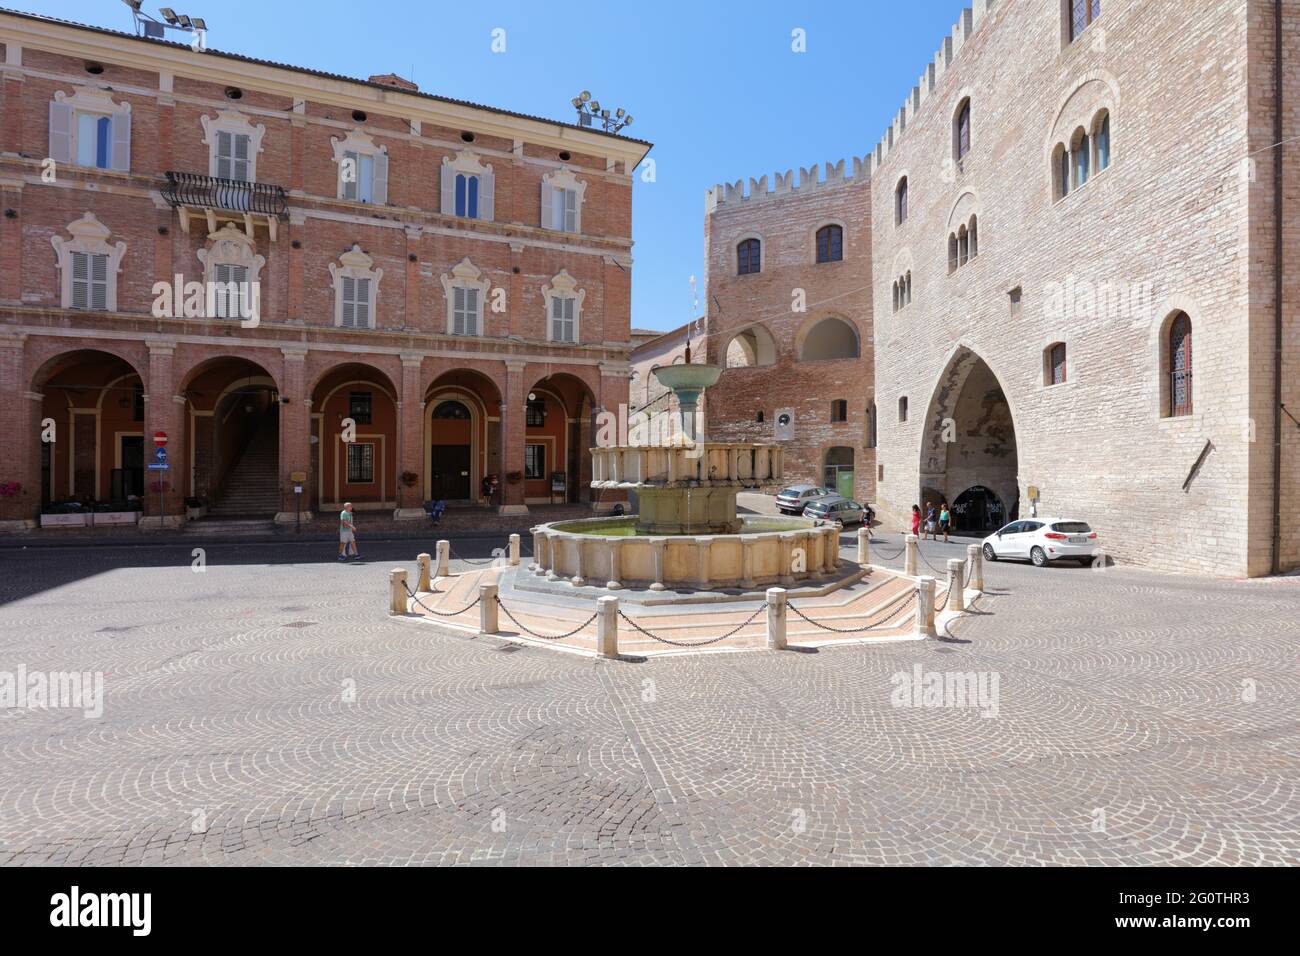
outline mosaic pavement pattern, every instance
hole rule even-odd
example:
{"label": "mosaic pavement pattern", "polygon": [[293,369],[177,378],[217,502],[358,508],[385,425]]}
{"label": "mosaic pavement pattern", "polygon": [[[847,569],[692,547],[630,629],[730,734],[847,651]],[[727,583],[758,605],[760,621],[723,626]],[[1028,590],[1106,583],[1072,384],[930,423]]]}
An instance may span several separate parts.
{"label": "mosaic pavement pattern", "polygon": [[[987,565],[988,596],[942,640],[650,659],[643,663],[603,662],[387,618],[387,570],[433,547],[365,542],[367,563],[340,565],[319,544],[232,545],[207,549],[205,572],[194,573],[190,548],[0,550],[0,671],[104,671],[106,700],[99,720],[68,710],[0,709],[0,864],[947,864],[1300,864],[1300,579],[1233,583],[1124,570]],[[900,678],[919,666],[922,674],[967,673],[997,678],[996,717],[984,706],[896,706]],[[927,543],[922,553],[938,567],[965,548]],[[878,539],[877,557],[899,546],[893,535]]]}

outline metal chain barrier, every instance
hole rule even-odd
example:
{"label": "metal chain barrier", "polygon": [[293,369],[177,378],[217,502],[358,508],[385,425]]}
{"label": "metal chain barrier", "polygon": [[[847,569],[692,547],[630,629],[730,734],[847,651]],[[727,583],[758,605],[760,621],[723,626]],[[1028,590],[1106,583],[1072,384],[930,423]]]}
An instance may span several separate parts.
{"label": "metal chain barrier", "polygon": [[909,589],[903,592],[874,613],[886,612],[879,620],[865,626],[853,628],[839,628],[812,620],[791,602],[787,602],[787,606],[801,619],[819,629],[835,633],[846,634],[854,634],[896,626],[883,624],[896,613],[892,608],[901,602],[910,600],[915,597],[917,592]]}
{"label": "metal chain barrier", "polygon": [[470,604],[458,611],[452,612],[444,612],[428,606],[423,603],[415,592],[411,589],[409,585],[404,583],[404,587],[410,597],[422,608],[430,613],[442,617],[455,617],[468,611],[477,606],[481,599],[481,596],[474,599]]}
{"label": "metal chain barrier", "polygon": [[923,562],[941,579],[946,577],[947,573],[946,569],[942,570],[934,567],[925,556],[920,547],[920,543],[918,539],[917,552]]}
{"label": "metal chain barrier", "polygon": [[498,596],[496,600],[499,607],[516,627],[533,637],[545,640],[561,640],[575,635],[597,620],[598,614],[594,614],[588,619],[576,628],[564,634],[552,635],[542,634],[534,631],[521,623],[510,611]]}
{"label": "metal chain barrier", "polygon": [[499,560],[501,556],[493,556],[483,559],[472,559],[464,557],[457,553],[455,549],[451,547],[449,541],[449,557],[454,560],[460,561],[467,564],[474,565],[485,565]]}
{"label": "metal chain barrier", "polygon": [[974,562],[967,559],[966,564],[966,571],[965,580],[963,586],[965,588],[969,588],[973,576]]}
{"label": "metal chain barrier", "polygon": [[885,553],[872,546],[871,551],[872,556],[880,555],[882,557],[886,560],[892,560],[905,552],[906,548],[905,544],[893,553]]}
{"label": "metal chain barrier", "polygon": [[945,587],[941,593],[936,588],[936,603],[934,608],[936,612],[942,609],[947,602],[949,592],[949,588]]}
{"label": "metal chain barrier", "polygon": [[642,627],[620,610],[618,616],[633,629],[651,639],[664,644],[684,648],[693,648],[706,646],[718,643],[733,636],[752,623],[761,614],[766,611],[768,605],[765,600],[754,613],[742,623],[726,633],[714,638],[689,642],[675,640],[659,636]]}

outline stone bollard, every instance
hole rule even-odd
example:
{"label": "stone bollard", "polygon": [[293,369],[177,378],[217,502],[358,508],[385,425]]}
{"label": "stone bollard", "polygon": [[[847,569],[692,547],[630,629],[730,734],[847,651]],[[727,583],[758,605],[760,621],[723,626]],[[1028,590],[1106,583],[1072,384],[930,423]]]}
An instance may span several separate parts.
{"label": "stone bollard", "polygon": [[532,560],[529,565],[529,571],[537,572],[542,562],[543,550],[543,543],[545,539],[544,532],[540,530],[540,527],[536,527],[531,530],[533,542],[532,551]]}
{"label": "stone bollard", "polygon": [[484,583],[479,585],[480,609],[480,633],[487,634],[496,634],[499,630],[499,621],[498,586],[494,583]]}
{"label": "stone bollard", "polygon": [[403,615],[407,613],[407,595],[406,591],[407,571],[403,568],[395,568],[390,571],[390,606],[389,611],[390,615]]}
{"label": "stone bollard", "polygon": [[934,606],[935,584],[935,578],[927,576],[921,576],[917,582],[917,609],[915,619],[914,633],[919,636],[935,636],[935,610]]}
{"label": "stone bollard", "polygon": [[449,577],[450,543],[447,539],[437,540],[435,549],[436,559],[436,577]]}
{"label": "stone bollard", "polygon": [[857,562],[861,568],[867,568],[870,564],[870,531],[866,526],[859,528],[857,535]]}
{"label": "stone bollard", "polygon": [[982,593],[984,589],[983,570],[983,558],[981,544],[970,544],[967,549],[967,560],[971,568],[970,588]]}
{"label": "stone bollard", "polygon": [[767,606],[767,645],[769,649],[779,650],[787,648],[787,592],[785,588],[774,587],[766,590]]}
{"label": "stone bollard", "polygon": [[521,550],[520,535],[516,533],[509,535],[509,565],[516,566],[520,564],[521,556]]}
{"label": "stone bollard", "polygon": [[904,573],[909,576],[917,576],[918,554],[919,547],[917,535],[908,534],[905,538],[905,564]]}
{"label": "stone bollard", "polygon": [[619,658],[618,643],[618,615],[619,601],[617,597],[607,596],[597,599],[597,654],[600,658],[615,659]]}
{"label": "stone bollard", "polygon": [[965,610],[964,591],[965,561],[961,559],[949,559],[947,563],[948,577],[947,610],[958,612]]}
{"label": "stone bollard", "polygon": [[418,581],[416,589],[417,593],[432,591],[431,574],[432,557],[427,553],[422,553],[417,556],[418,577]]}

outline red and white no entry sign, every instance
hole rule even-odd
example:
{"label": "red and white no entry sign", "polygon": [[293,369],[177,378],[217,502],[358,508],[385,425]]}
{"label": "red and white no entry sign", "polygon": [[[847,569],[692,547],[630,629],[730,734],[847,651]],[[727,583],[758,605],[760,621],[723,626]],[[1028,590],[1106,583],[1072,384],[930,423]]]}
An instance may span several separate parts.
{"label": "red and white no entry sign", "polygon": [[168,442],[168,438],[167,433],[160,431],[154,433],[153,440],[155,445],[160,448],[165,446]]}

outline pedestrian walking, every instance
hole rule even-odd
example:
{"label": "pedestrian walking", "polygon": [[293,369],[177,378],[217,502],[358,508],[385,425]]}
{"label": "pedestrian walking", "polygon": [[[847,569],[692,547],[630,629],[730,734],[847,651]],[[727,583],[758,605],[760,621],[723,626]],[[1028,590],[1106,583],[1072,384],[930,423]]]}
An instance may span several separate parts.
{"label": "pedestrian walking", "polygon": [[941,505],[939,516],[939,527],[943,534],[945,543],[949,543],[949,534],[951,522],[951,513],[947,502],[945,500]]}
{"label": "pedestrian walking", "polygon": [[925,533],[922,539],[924,540],[927,536],[933,540],[938,540],[935,536],[936,530],[936,512],[932,502],[927,501],[925,507],[925,514],[924,525]]}
{"label": "pedestrian walking", "polygon": [[912,506],[911,527],[911,534],[919,537],[921,521],[921,511],[919,505],[915,504]]}
{"label": "pedestrian walking", "polygon": [[353,506],[350,502],[344,504],[344,509],[340,514],[339,537],[339,551],[338,562],[345,562],[348,558],[348,552],[350,548],[352,558],[359,560],[359,554],[356,541],[355,528],[353,517]]}

